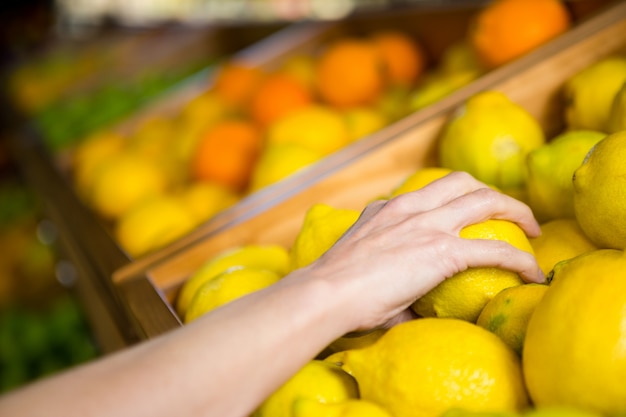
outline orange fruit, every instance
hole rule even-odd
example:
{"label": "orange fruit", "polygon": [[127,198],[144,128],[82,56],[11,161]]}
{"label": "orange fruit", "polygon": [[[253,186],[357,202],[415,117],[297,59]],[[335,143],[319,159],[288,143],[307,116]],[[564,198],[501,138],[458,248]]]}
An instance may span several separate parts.
{"label": "orange fruit", "polygon": [[384,75],[381,55],[373,42],[355,38],[343,38],[330,43],[320,56],[315,69],[316,88],[322,100],[331,105],[342,108],[371,104],[378,99],[384,88]]}
{"label": "orange fruit", "polygon": [[237,192],[242,191],[247,185],[254,165],[262,147],[262,136],[259,128],[250,121],[230,119],[220,122],[209,129],[200,141],[192,158],[191,170],[193,178],[197,180],[212,181],[225,186]]}
{"label": "orange fruit", "polygon": [[396,85],[411,86],[414,84],[425,68],[425,55],[420,45],[406,33],[396,30],[389,30],[375,32],[371,38],[378,49],[387,73],[387,77],[391,83]]}
{"label": "orange fruit", "polygon": [[473,26],[469,34],[469,39],[479,58],[486,66],[491,68],[501,65],[521,56],[567,30],[571,24],[571,17],[567,8],[560,0],[496,0],[478,13]]}
{"label": "orange fruit", "polygon": [[235,62],[229,62],[222,65],[219,69],[214,80],[213,89],[218,95],[222,99],[229,105],[239,108],[241,108],[248,103],[252,95],[266,75],[261,69]]}
{"label": "orange fruit", "polygon": [[266,126],[292,111],[310,104],[313,100],[312,93],[304,83],[292,76],[285,74],[277,73],[269,76],[264,80],[252,96],[250,106],[250,113],[253,119],[261,125]]}

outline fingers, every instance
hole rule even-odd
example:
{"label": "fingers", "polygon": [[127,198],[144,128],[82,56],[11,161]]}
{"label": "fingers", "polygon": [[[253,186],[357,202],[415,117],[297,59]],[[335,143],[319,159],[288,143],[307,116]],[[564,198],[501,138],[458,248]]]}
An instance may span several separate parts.
{"label": "fingers", "polygon": [[[456,242],[458,246],[455,250],[462,254],[462,260],[466,263],[465,268],[476,267],[495,267],[512,271],[518,273],[524,281],[528,282],[545,283],[545,277],[538,265],[534,256],[529,253],[516,248],[504,241],[492,240],[470,239],[460,239]],[[460,265],[461,269],[465,266]]]}

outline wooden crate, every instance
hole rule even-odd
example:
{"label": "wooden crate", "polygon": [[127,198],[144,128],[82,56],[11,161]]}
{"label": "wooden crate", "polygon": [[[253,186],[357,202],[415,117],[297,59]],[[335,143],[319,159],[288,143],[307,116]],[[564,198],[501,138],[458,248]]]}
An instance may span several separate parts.
{"label": "wooden crate", "polygon": [[326,203],[338,208],[362,209],[371,200],[387,193],[418,168],[436,164],[436,144],[442,129],[459,104],[475,93],[486,90],[498,90],[528,110],[540,122],[549,138],[563,130],[561,88],[565,80],[592,63],[611,54],[626,52],[626,2],[617,2],[606,10],[581,23],[569,32],[515,62],[497,69],[439,102],[398,122],[326,159],[321,163],[286,180],[280,187],[280,195],[274,194],[272,187],[255,195],[246,212],[226,219],[216,228],[196,231],[182,246],[173,245],[167,248],[167,256],[145,268],[133,263],[119,269],[114,275],[114,283],[143,336],[149,338],[182,325],[172,306],[178,291],[185,280],[207,260],[224,250],[247,244],[278,244],[290,247],[302,223],[306,211],[315,203]]}

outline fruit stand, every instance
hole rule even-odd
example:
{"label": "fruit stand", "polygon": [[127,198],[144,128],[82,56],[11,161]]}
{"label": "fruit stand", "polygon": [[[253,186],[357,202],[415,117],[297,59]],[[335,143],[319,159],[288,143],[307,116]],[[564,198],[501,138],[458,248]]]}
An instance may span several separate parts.
{"label": "fruit stand", "polygon": [[[459,105],[474,94],[486,90],[498,90],[526,109],[537,119],[548,136],[554,135],[563,129],[561,87],[565,80],[592,63],[613,53],[626,51],[626,4],[618,1],[588,15],[583,15],[567,32],[519,59],[490,71],[434,103],[408,115],[324,158],[305,170],[250,195],[167,246],[138,257],[130,257],[112,237],[110,226],[82,202],[74,189],[69,176],[66,155],[52,156],[41,141],[40,132],[31,128],[20,130],[14,143],[14,151],[27,178],[40,196],[48,215],[58,230],[60,248],[68,261],[68,273],[78,276],[77,290],[84,300],[105,351],[112,351],[147,338],[151,338],[182,325],[174,307],[174,301],[183,283],[208,259],[229,248],[250,244],[275,244],[291,247],[308,208],[317,203],[324,203],[337,207],[362,210],[369,201],[387,193],[418,168],[435,165],[436,145],[443,127]],[[253,65],[270,68],[291,55],[313,49],[321,43],[341,33],[359,33],[375,27],[395,26],[416,28],[426,49],[434,54],[461,38],[467,30],[474,8],[461,8],[440,12],[429,12],[417,8],[409,13],[381,15],[376,19],[360,19],[331,23],[307,22],[295,24],[236,54],[237,59]],[[207,87],[210,78],[204,75],[187,80],[152,104],[121,123],[119,129],[131,129],[152,116],[169,114]]]}

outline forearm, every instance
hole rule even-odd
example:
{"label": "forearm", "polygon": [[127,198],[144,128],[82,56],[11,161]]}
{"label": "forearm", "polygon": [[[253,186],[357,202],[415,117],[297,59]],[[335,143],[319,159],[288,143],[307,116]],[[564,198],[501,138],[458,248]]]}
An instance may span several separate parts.
{"label": "forearm", "polygon": [[226,417],[248,415],[251,410],[329,343],[349,329],[339,313],[341,307],[335,290],[322,280],[302,279],[296,273],[278,285],[236,301],[191,323],[184,328],[109,357],[84,367],[34,385],[0,400],[0,415],[49,415],[78,416],[121,415],[144,416],[201,415]]}

